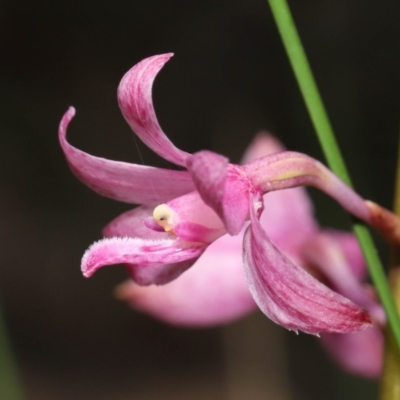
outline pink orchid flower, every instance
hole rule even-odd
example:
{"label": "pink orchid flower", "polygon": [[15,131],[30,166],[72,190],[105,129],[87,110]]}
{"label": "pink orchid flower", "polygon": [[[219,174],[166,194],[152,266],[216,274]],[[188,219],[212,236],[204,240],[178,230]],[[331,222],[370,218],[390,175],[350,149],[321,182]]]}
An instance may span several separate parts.
{"label": "pink orchid flower", "polygon": [[[376,323],[373,327],[352,334],[321,334],[321,340],[323,345],[338,364],[348,372],[370,378],[379,377],[382,366],[383,336],[379,325],[383,324],[385,319],[381,307],[361,283],[366,277],[366,265],[357,241],[352,234],[320,230],[313,217],[312,205],[303,187],[268,193],[268,205],[261,216],[261,223],[268,236],[276,246],[298,264],[341,294],[346,296],[357,304],[369,310]],[[116,291],[117,297],[126,301],[139,311],[145,312],[169,324],[188,327],[206,327],[218,325],[237,319],[253,311],[257,308],[248,288],[244,275],[241,259],[243,232],[236,236],[225,235],[214,242],[192,267],[179,278],[165,285],[140,286],[130,279],[119,286]],[[260,133],[253,141],[245,155],[242,163],[247,163],[263,156],[284,150],[281,144],[271,136]],[[102,231],[107,236],[131,236],[130,224],[117,224],[113,222]]]}
{"label": "pink orchid flower", "polygon": [[[312,212],[312,206],[303,188],[296,188],[268,193],[268,205],[261,216],[261,224],[271,240],[294,261],[335,290],[369,311],[376,322],[373,327],[355,333],[345,334],[326,333],[321,335],[321,342],[331,356],[342,368],[351,373],[370,378],[379,378],[382,366],[383,336],[380,326],[385,322],[382,308],[361,283],[366,277],[366,267],[361,251],[353,234],[321,231],[314,220]],[[149,314],[169,324],[188,327],[206,327],[218,325],[243,317],[257,308],[248,288],[245,278],[241,259],[243,232],[236,236],[225,235],[214,242],[192,267],[179,278],[165,285],[141,286],[129,279],[117,288],[116,293],[117,297],[126,301],[136,309]],[[273,137],[260,133],[250,146],[242,162],[246,163],[274,152],[284,151],[283,147]],[[122,224],[111,223],[103,230],[104,236],[131,236],[131,225],[121,218]]]}
{"label": "pink orchid flower", "polygon": [[127,122],[143,142],[162,157],[187,170],[181,172],[107,160],[89,155],[71,146],[66,140],[67,127],[74,114],[74,109],[70,108],[61,120],[59,132],[61,146],[72,169],[83,182],[99,193],[123,201],[143,205],[119,217],[108,226],[108,234],[117,236],[101,240],[89,247],[82,260],[82,273],[88,277],[103,266],[122,263],[126,264],[132,279],[140,285],[165,284],[176,278],[194,264],[211,247],[212,243],[227,233],[233,236],[243,233],[243,257],[244,269],[250,292],[259,308],[273,321],[291,330],[300,330],[312,334],[323,332],[345,333],[359,331],[371,326],[369,314],[365,310],[321,283],[294,262],[270,240],[260,221],[264,208],[264,197],[268,208],[268,197],[272,191],[307,185],[315,186],[335,199],[349,212],[363,221],[376,225],[377,221],[370,205],[349,188],[319,162],[303,154],[292,152],[283,152],[267,155],[242,166],[230,164],[225,157],[208,151],[203,151],[191,155],[176,148],[168,139],[158,124],[152,101],[152,85],[157,74],[172,54],[149,57],[136,65],[123,77],[118,90],[119,105]]}

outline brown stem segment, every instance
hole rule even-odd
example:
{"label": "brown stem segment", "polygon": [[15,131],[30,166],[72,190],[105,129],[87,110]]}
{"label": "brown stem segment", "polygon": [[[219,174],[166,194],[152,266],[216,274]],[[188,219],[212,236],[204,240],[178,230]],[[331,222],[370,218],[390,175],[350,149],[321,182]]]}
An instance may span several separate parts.
{"label": "brown stem segment", "polygon": [[367,206],[370,211],[370,223],[383,237],[388,243],[396,249],[400,249],[400,220],[398,216],[392,212],[386,209],[371,201],[366,201]]}

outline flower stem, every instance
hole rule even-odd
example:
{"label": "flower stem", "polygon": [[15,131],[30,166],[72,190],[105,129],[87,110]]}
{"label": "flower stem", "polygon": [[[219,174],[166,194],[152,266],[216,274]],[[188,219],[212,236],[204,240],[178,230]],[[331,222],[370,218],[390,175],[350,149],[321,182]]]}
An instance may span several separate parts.
{"label": "flower stem", "polygon": [[[286,0],[268,0],[279,31],[292,67],[315,129],[330,168],[346,183],[351,187],[351,181],[321,98],[309,64]],[[357,221],[353,221],[353,230],[359,241],[368,265],[370,274],[382,304],[385,309],[390,327],[398,347],[400,350],[400,320],[389,287],[382,264],[377,254],[370,234],[366,226]]]}
{"label": "flower stem", "polygon": [[2,314],[2,310],[0,308],[0,391],[2,398],[9,400],[23,400],[24,398],[21,388],[16,364],[12,352],[6,329],[6,325]]}
{"label": "flower stem", "polygon": [[[391,329],[386,329],[385,336],[385,346],[383,370],[380,383],[380,400],[392,400],[400,398],[400,352],[395,343]],[[392,248],[390,264],[389,277],[392,291],[398,311],[400,309],[400,249]],[[400,217],[400,138],[399,138],[395,184],[395,192],[393,210],[396,215]]]}

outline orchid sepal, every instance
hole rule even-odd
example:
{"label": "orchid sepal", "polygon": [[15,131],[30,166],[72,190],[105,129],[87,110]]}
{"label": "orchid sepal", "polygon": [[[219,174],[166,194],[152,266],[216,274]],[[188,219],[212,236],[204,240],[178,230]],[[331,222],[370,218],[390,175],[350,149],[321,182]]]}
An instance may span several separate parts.
{"label": "orchid sepal", "polygon": [[123,162],[115,161],[93,156],[78,149],[68,143],[66,137],[68,126],[75,114],[75,109],[71,106],[64,115],[59,126],[59,141],[72,172],[86,185],[101,195],[128,203],[153,205],[170,200],[193,190],[194,186],[190,174],[186,171],[177,171]]}

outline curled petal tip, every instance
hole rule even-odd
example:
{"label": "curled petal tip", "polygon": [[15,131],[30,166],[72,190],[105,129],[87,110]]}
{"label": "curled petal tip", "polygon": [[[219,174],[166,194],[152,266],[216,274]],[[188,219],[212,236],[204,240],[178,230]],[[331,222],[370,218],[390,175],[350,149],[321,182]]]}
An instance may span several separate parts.
{"label": "curled petal tip", "polygon": [[75,107],[71,106],[70,105],[66,113],[66,114],[71,115],[69,116],[74,117],[76,113],[76,111]]}
{"label": "curled petal tip", "polygon": [[71,112],[74,116],[76,111],[76,110],[74,106],[70,106],[69,105],[68,112]]}
{"label": "curled petal tip", "polygon": [[81,265],[81,270],[84,277],[88,278],[92,276],[100,266],[105,265],[105,260],[106,258],[105,253],[98,252],[98,248],[102,246],[101,240],[92,244],[85,252],[82,258]]}
{"label": "curled petal tip", "polygon": [[61,142],[65,142],[66,131],[68,126],[70,122],[73,118],[75,116],[76,112],[75,108],[72,106],[70,106],[63,116],[60,122],[59,127],[59,138]]}

